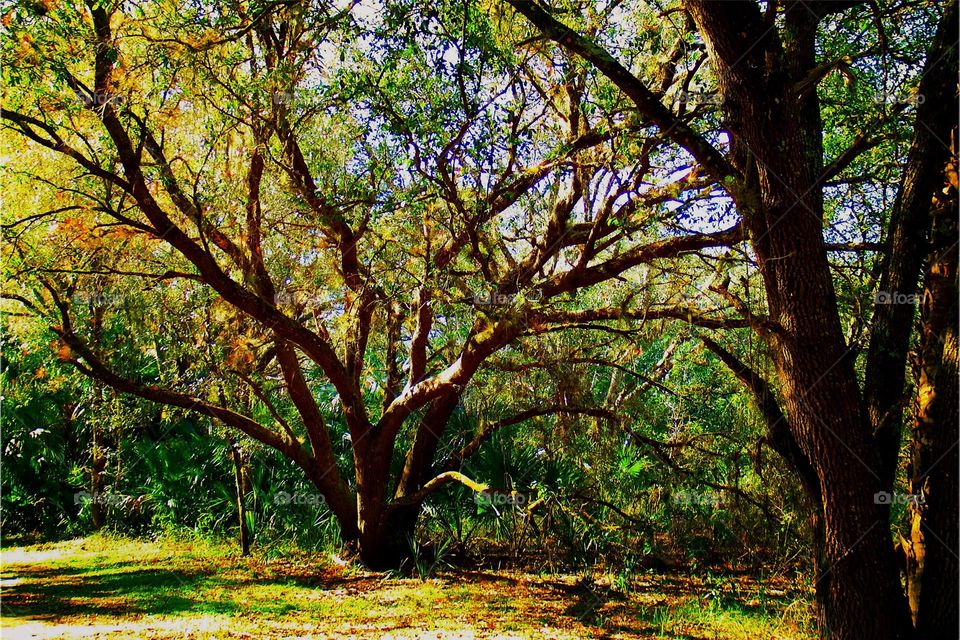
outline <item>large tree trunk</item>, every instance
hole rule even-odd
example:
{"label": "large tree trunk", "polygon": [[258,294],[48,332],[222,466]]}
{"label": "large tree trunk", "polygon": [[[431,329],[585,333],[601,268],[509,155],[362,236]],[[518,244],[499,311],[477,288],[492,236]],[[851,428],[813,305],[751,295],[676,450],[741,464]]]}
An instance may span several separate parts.
{"label": "large tree trunk", "polygon": [[[407,567],[414,551],[416,527],[421,508],[417,505],[395,509],[384,509],[375,517],[369,512],[361,511],[361,535],[359,540],[360,558],[366,566],[376,570],[399,569]],[[363,516],[368,516],[370,520],[363,520]]]}
{"label": "large tree trunk", "polygon": [[[907,594],[918,638],[958,638],[957,550],[958,540],[957,442],[960,419],[957,409],[957,222],[956,218],[957,60],[957,2],[949,2],[928,55],[919,86],[924,102],[918,107],[912,144],[900,191],[891,217],[886,268],[880,282],[880,291],[910,296],[917,291],[918,273],[927,252],[927,270],[923,292],[916,410],[911,436],[909,539],[900,539],[906,559]],[[864,394],[885,469],[885,480],[892,484],[898,460],[903,390],[903,365],[914,320],[914,304],[877,305],[872,324]]]}
{"label": "large tree trunk", "polygon": [[391,466],[395,443],[388,437],[371,434],[371,438],[359,439],[355,446],[355,463],[357,468],[359,545],[361,558],[366,565],[376,569],[399,568],[412,556],[416,526],[421,512],[422,500],[408,501],[435,475],[434,458],[450,417],[460,399],[458,393],[452,392],[435,399],[418,425],[414,439],[407,454],[391,500],[390,496]]}
{"label": "large tree trunk", "polygon": [[357,486],[357,515],[359,552],[363,563],[373,569],[398,569],[410,554],[410,536],[412,532],[399,527],[388,507],[387,497],[390,480],[390,468],[393,443],[375,433],[371,433],[369,438],[355,440],[354,446]]}
{"label": "large tree trunk", "polygon": [[[91,507],[92,526],[95,531],[99,531],[105,525],[107,513],[104,494],[106,485],[106,467],[108,463],[108,458],[105,443],[105,429],[100,420],[93,420],[91,424],[91,485],[90,490],[92,498]],[[97,347],[101,347],[104,309],[102,305],[94,305],[92,311],[96,320],[92,334],[93,344]],[[105,403],[104,390],[100,385],[95,385],[95,396],[100,403]],[[119,475],[114,481],[119,481]]]}

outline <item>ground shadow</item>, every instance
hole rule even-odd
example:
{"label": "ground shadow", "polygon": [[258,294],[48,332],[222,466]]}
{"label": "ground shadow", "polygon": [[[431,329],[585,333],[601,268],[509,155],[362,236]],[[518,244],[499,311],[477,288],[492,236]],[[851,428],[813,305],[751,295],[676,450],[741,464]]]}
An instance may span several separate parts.
{"label": "ground shadow", "polygon": [[26,617],[43,620],[51,620],[68,615],[89,614],[128,615],[136,613],[175,614],[191,608],[195,604],[188,596],[191,589],[204,578],[204,574],[162,569],[140,569],[130,570],[123,567],[112,567],[108,570],[97,573],[95,568],[34,569],[27,567],[5,572],[5,580],[17,579],[12,585],[3,589],[3,616]]}
{"label": "ground shadow", "polygon": [[[377,579],[369,576],[326,576],[306,573],[263,575],[256,571],[226,571],[222,568],[187,569],[158,566],[144,569],[142,561],[123,561],[82,567],[54,567],[39,565],[18,565],[5,567],[3,572],[2,611],[4,616],[50,621],[74,615],[90,615],[131,616],[140,614],[173,615],[189,613],[234,615],[255,611],[259,614],[284,614],[294,606],[290,603],[278,600],[253,603],[229,597],[247,585],[287,585],[326,591],[350,586],[360,591],[377,587]],[[197,597],[209,589],[217,589],[217,598]]]}

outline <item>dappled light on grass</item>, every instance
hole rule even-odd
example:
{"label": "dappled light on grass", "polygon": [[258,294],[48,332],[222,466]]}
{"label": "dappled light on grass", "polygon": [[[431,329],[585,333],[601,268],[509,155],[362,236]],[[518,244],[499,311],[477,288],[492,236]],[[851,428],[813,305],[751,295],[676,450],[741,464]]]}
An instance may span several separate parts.
{"label": "dappled light on grass", "polygon": [[90,538],[3,550],[3,638],[533,638],[809,638],[809,604],[789,580],[781,578],[760,581],[751,576],[638,573],[626,584],[599,573],[591,577],[499,571],[445,571],[425,580],[371,572],[332,562],[321,555],[267,559],[262,557],[240,558],[216,545],[181,541],[148,542],[94,535]]}

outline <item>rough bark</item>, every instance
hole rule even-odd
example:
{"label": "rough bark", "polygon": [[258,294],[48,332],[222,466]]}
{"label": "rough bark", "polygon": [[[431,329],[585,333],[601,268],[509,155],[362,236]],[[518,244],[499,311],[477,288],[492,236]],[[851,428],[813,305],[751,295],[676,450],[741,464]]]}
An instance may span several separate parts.
{"label": "rough bark", "polygon": [[921,337],[917,404],[911,444],[911,495],[916,497],[910,503],[911,527],[909,545],[908,592],[916,626],[915,640],[960,637],[958,623],[960,592],[957,581],[960,519],[958,483],[958,441],[960,437],[960,416],[958,412],[958,327],[957,251],[956,175],[954,163],[948,173],[954,175],[954,183],[946,189],[951,197],[944,199],[934,219],[932,252],[926,276],[921,322]]}
{"label": "rough bark", "polygon": [[[91,426],[91,464],[90,491],[92,499],[91,508],[92,527],[95,531],[100,529],[105,525],[107,513],[104,493],[106,486],[106,469],[108,459],[105,442],[105,429],[100,420],[93,420]],[[96,319],[92,336],[93,343],[99,346],[102,342],[103,337],[102,332],[104,308],[96,304],[92,310]],[[102,389],[101,385],[95,385],[95,397],[102,401]]]}
{"label": "rough bark", "polygon": [[[871,323],[864,389],[864,398],[881,457],[884,491],[892,491],[900,449],[904,404],[905,365],[916,314],[915,298],[919,288],[920,274],[929,249],[931,197],[941,186],[944,166],[952,154],[947,146],[957,119],[957,3],[950,2],[927,56],[918,92],[925,99],[918,105],[911,147],[886,234],[886,252]],[[890,304],[893,299],[910,300],[905,304]]]}
{"label": "rough bark", "polygon": [[360,557],[366,566],[376,569],[390,569],[399,567],[409,554],[409,540],[405,539],[405,532],[391,526],[388,516],[388,485],[393,442],[380,433],[372,431],[370,437],[354,444],[357,490],[357,508],[358,538]]}

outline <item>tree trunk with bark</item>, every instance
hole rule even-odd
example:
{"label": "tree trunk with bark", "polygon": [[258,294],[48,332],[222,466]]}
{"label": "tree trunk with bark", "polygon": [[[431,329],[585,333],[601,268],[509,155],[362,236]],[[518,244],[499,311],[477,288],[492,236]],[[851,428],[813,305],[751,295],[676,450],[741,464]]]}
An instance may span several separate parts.
{"label": "tree trunk with bark", "polygon": [[932,249],[926,277],[922,306],[920,351],[916,414],[912,434],[910,479],[911,497],[910,506],[911,526],[908,544],[908,594],[916,626],[915,640],[960,637],[958,625],[958,567],[960,512],[960,493],[958,489],[958,441],[960,437],[960,416],[958,410],[958,319],[957,259],[956,165],[952,164],[946,172],[952,178],[933,218]]}
{"label": "tree trunk with bark", "polygon": [[102,428],[95,419],[92,424],[92,442],[90,488],[91,498],[91,510],[92,526],[95,531],[99,530],[105,525],[106,519],[105,499],[104,492],[106,483],[105,478],[105,472],[107,464],[107,459],[103,439]]}
{"label": "tree trunk with bark", "polygon": [[[91,507],[92,528],[96,531],[100,530],[105,524],[107,512],[104,493],[106,486],[106,470],[108,459],[105,441],[105,428],[101,421],[94,419],[91,424],[91,486],[90,490],[92,498]],[[102,305],[93,305],[92,311],[95,319],[94,328],[91,338],[94,345],[98,347],[102,344],[103,334],[102,330],[104,310]],[[104,390],[101,385],[96,384],[94,395],[100,402],[104,402],[103,394]],[[115,480],[119,480],[119,475]]]}
{"label": "tree trunk with bark", "polygon": [[407,533],[392,526],[389,517],[388,489],[389,485],[392,442],[387,442],[380,433],[372,432],[369,438],[354,443],[357,486],[357,522],[359,533],[358,539],[360,556],[365,565],[375,569],[397,569],[409,554],[410,542],[406,537]]}
{"label": "tree trunk with bark", "polygon": [[251,538],[248,523],[247,498],[250,491],[250,482],[247,461],[244,453],[234,438],[230,437],[229,443],[234,470],[234,475],[237,498],[239,529],[239,540],[242,556],[247,557],[250,553]]}

